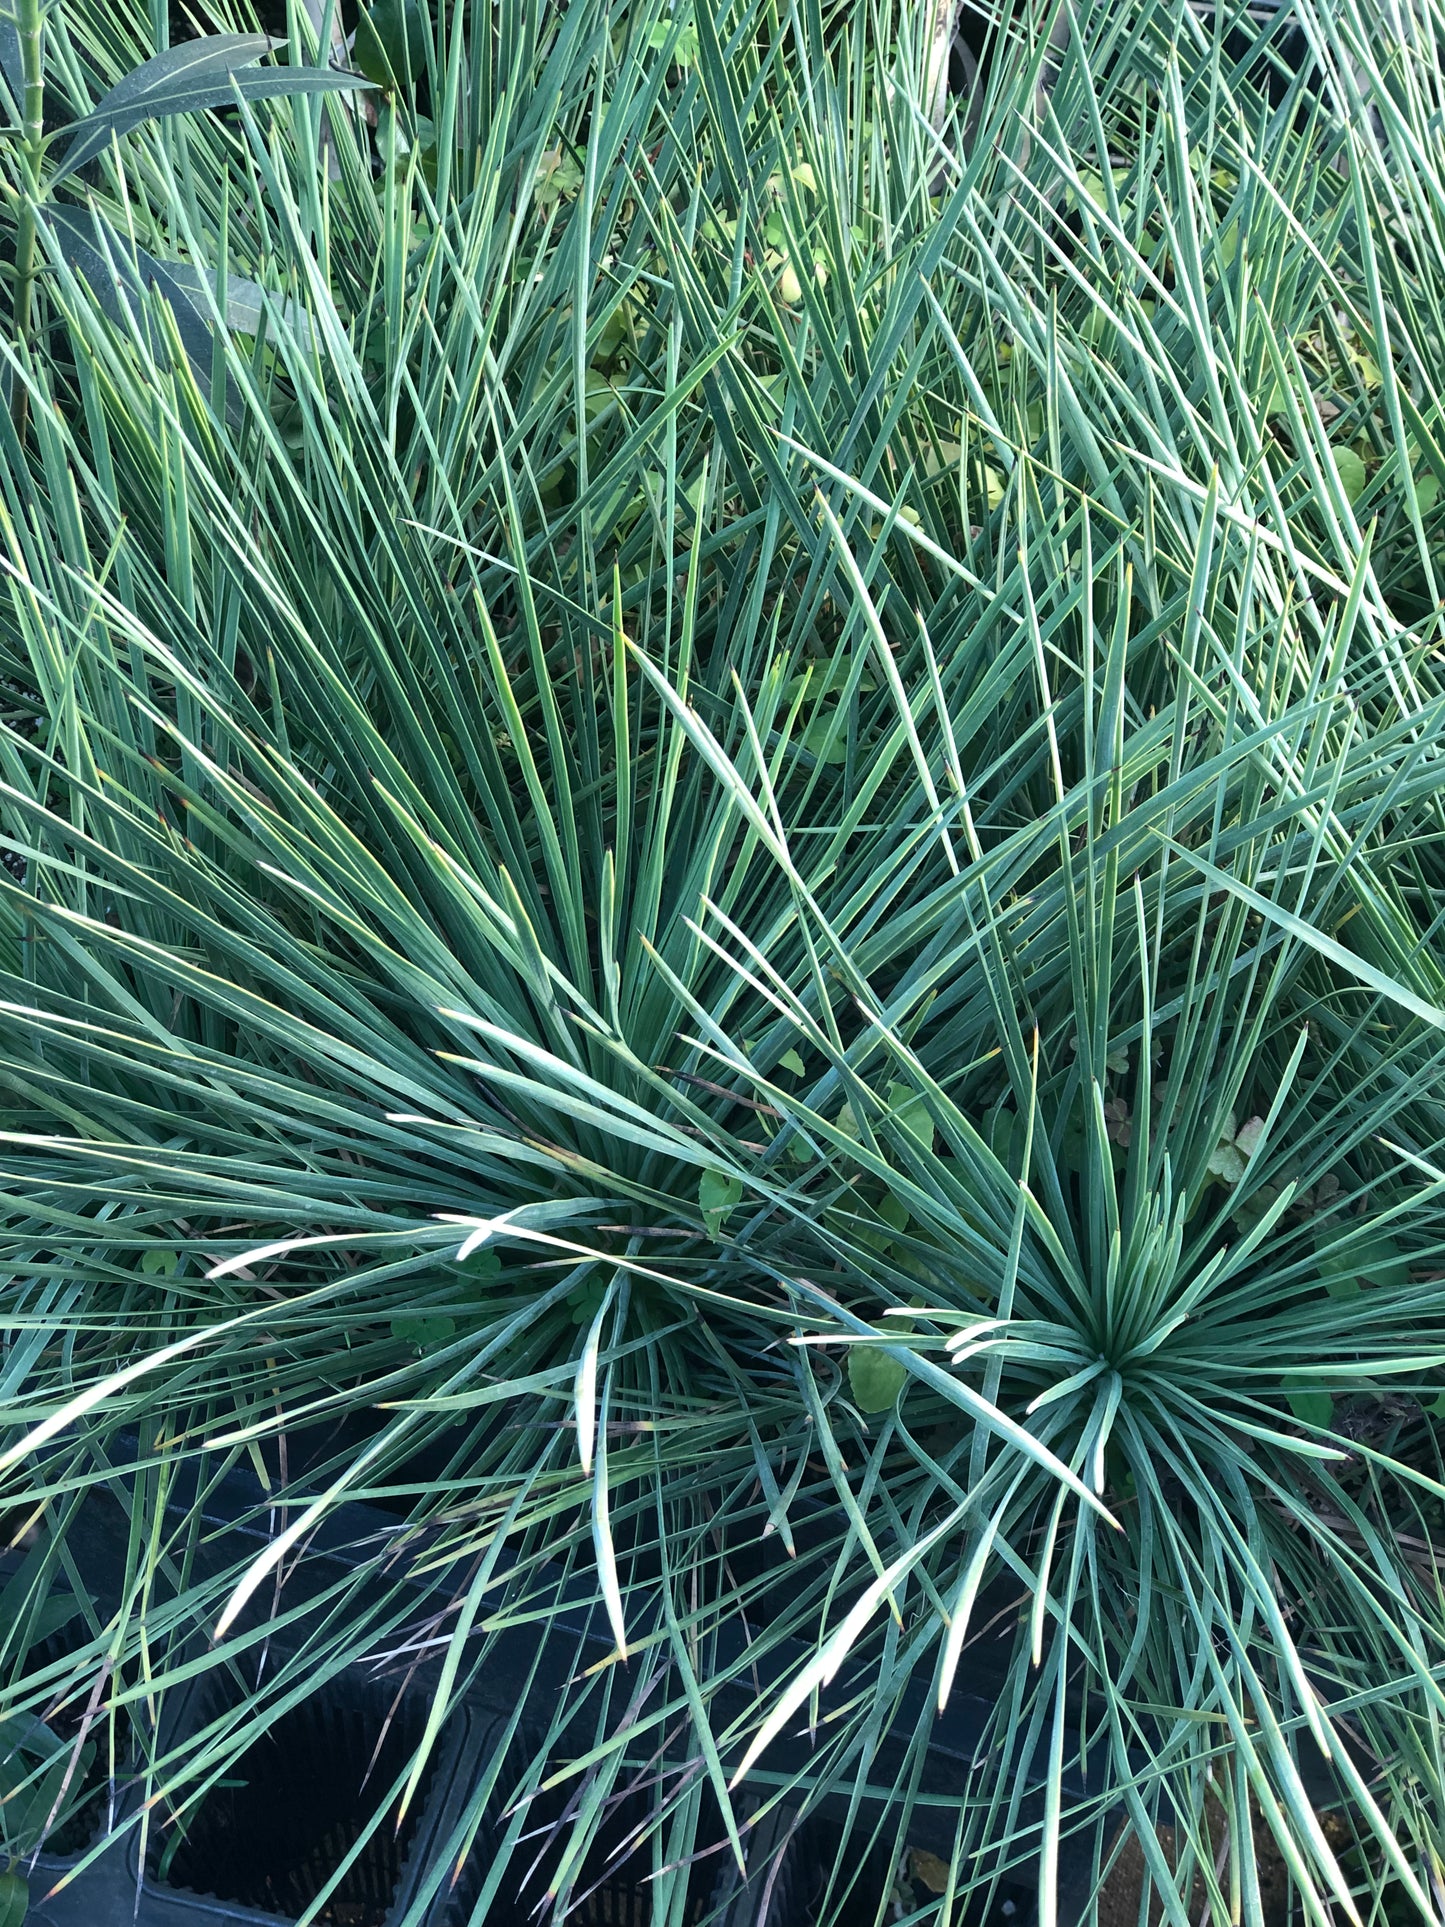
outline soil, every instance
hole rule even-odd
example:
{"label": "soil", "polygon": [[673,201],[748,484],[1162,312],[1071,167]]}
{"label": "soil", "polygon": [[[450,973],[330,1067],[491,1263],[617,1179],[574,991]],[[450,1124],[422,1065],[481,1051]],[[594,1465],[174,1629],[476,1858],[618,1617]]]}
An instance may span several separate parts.
{"label": "soil", "polygon": [[[1127,1822],[1111,1845],[1111,1852],[1123,1834],[1127,1834],[1112,1870],[1098,1897],[1097,1927],[1140,1927],[1140,1912],[1145,1880],[1145,1858],[1137,1836]],[[1291,1927],[1297,1916],[1288,1869],[1271,1833],[1255,1811],[1253,1835],[1264,1927]],[[1211,1802],[1210,1834],[1216,1848],[1217,1863],[1223,1867],[1219,1882],[1227,1892],[1228,1866],[1220,1857],[1227,1836],[1223,1808]],[[1320,1822],[1333,1851],[1340,1853],[1351,1844],[1352,1836],[1342,1816],[1324,1813]],[[1206,1887],[1201,1876],[1196,1875],[1187,1911],[1196,1923],[1207,1919]],[[1159,1844],[1171,1866],[1177,1866],[1183,1848],[1172,1827],[1158,1827]],[[1146,1927],[1158,1927],[1164,1918],[1164,1908],[1156,1890],[1151,1891]]]}

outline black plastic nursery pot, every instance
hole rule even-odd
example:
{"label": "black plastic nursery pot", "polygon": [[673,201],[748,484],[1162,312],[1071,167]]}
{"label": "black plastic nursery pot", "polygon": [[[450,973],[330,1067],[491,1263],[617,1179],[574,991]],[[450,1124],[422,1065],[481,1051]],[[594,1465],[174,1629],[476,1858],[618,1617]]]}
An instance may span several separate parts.
{"label": "black plastic nursery pot", "polygon": [[[414,1847],[437,1771],[453,1768],[466,1737],[456,1734],[401,1822],[366,1830],[380,1792],[403,1772],[423,1730],[426,1708],[420,1698],[359,1675],[331,1680],[278,1719],[223,1779],[190,1809],[163,1818],[149,1833],[145,1872],[151,1886],[188,1891],[281,1920],[293,1920],[327,1888],[339,1866],[349,1863],[318,1919],[342,1927],[385,1927]],[[243,1696],[239,1682],[212,1675],[183,1714],[192,1725],[208,1725],[237,1710]]]}
{"label": "black plastic nursery pot", "polygon": [[[771,1807],[743,1830],[746,1867],[740,1871],[728,1850],[717,1806],[705,1795],[681,1919],[685,1927],[815,1927],[825,1916],[837,1927],[875,1927],[883,1904],[895,1894],[906,1912],[925,1901],[942,1862],[925,1854],[907,1855],[899,1865],[885,1849],[844,1855],[842,1825],[819,1815],[803,1819],[783,1805]],[[609,1805],[596,1840],[573,1884],[567,1919],[581,1927],[651,1927],[653,1850],[643,1836],[649,1812],[646,1793],[625,1791]],[[536,1917],[537,1904],[552,1884],[565,1837],[566,1788],[555,1788],[528,1804],[525,1827],[535,1851],[518,1854],[480,1919],[482,1927],[505,1927]],[[470,1927],[507,1820],[500,1801],[496,1802],[440,1916],[438,1927]],[[1032,1927],[1036,1914],[1035,1888],[1019,1882],[1000,1882],[989,1904],[954,1910],[956,1927]],[[513,1750],[518,1770],[533,1750],[524,1732]]]}
{"label": "black plastic nursery pot", "polygon": [[[380,1795],[403,1771],[425,1723],[427,1703],[423,1692],[402,1692],[354,1667],[326,1682],[278,1718],[225,1775],[176,1813],[157,1808],[145,1833],[132,1826],[123,1845],[76,1873],[74,1860],[44,1852],[29,1873],[34,1927],[203,1927],[203,1923],[285,1927],[321,1897],[315,1919],[326,1927],[392,1927],[411,1906],[438,1838],[487,1743],[484,1725],[465,1707],[451,1720],[417,1799],[398,1827],[389,1812],[372,1825]],[[195,1738],[236,1712],[245,1696],[242,1682],[212,1674],[167,1709],[168,1743]],[[423,1919],[440,1927],[448,1915],[441,1901],[424,1909]]]}
{"label": "black plastic nursery pot", "polygon": [[[605,1809],[596,1838],[572,1884],[568,1920],[582,1927],[650,1927],[653,1859],[650,1843],[643,1837],[650,1814],[647,1794],[623,1790]],[[565,1783],[535,1795],[523,1808],[523,1842],[508,1866],[505,1880],[490,1897],[481,1919],[489,1927],[531,1919],[554,1881],[563,1849],[571,1789]],[[483,1898],[508,1821],[504,1795],[492,1803],[476,1843],[460,1870],[440,1921],[440,1927],[469,1927]],[[688,1927],[714,1920],[722,1857],[705,1852],[706,1843],[721,1845],[724,1831],[715,1805],[705,1801],[698,1834],[704,1847],[689,1873],[682,1921]],[[522,1729],[514,1740],[498,1786],[512,1786],[533,1755],[537,1736]]]}
{"label": "black plastic nursery pot", "polygon": [[[575,1620],[555,1622],[539,1660],[534,1635],[519,1627],[499,1649],[444,1730],[426,1780],[398,1829],[394,1798],[382,1823],[367,1831],[377,1808],[402,1775],[428,1716],[435,1676],[424,1667],[383,1678],[359,1665],[299,1687],[261,1739],[175,1813],[156,1805],[145,1828],[129,1825],[120,1844],[77,1873],[74,1860],[100,1837],[108,1792],[83,1807],[74,1837],[54,1838],[31,1872],[31,1927],[284,1927],[324,1895],[316,1919],[333,1927],[471,1927],[513,1812],[510,1801],[540,1740],[524,1708],[492,1805],[464,1862],[453,1869],[448,1843],[502,1731],[530,1687],[539,1713],[568,1679],[611,1647],[581,1598]],[[903,1863],[854,1842],[840,1854],[848,1796],[822,1800],[801,1822],[785,1805],[767,1809],[767,1786],[808,1769],[808,1736],[780,1736],[767,1755],[768,1780],[743,1788],[747,1869],[740,1875],[705,1795],[684,1912],[685,1927],[811,1927],[826,1914],[841,1927],[873,1927],[886,1896],[926,1906],[930,1873],[951,1854],[957,1792],[966,1785],[992,1710],[989,1654],[980,1649],[977,1670],[933,1727]],[[649,1800],[622,1776],[595,1846],[573,1884],[569,1920],[581,1927],[646,1927],[651,1919],[653,1849],[641,1843]],[[511,1927],[539,1916],[565,1838],[573,1781],[533,1794],[521,1823],[524,1839],[474,1927]],[[165,1701],[163,1751],[212,1744],[241,1713],[254,1683],[239,1666],[204,1673]],[[322,1593],[364,1545],[396,1530],[396,1518],[362,1504],[338,1506],[288,1586]],[[126,1519],[115,1499],[76,1521],[66,1545],[103,1618],[125,1571]],[[1026,1862],[1003,1869],[989,1899],[953,1916],[957,1927],[1033,1927],[1033,1870]],[[251,1474],[236,1472],[204,1495],[204,1514],[220,1541],[250,1533],[265,1497]],[[1066,1846],[1060,1877],[1060,1927],[1073,1927],[1089,1899],[1086,1870]],[[870,1781],[881,1790],[905,1777],[905,1740],[884,1738]],[[806,1656],[803,1647],[773,1656],[763,1686]],[[133,1817],[137,1788],[117,1787],[117,1821]],[[882,1792],[870,1801],[865,1834],[887,1815]],[[281,1639],[251,1649],[270,1656],[245,1665],[278,1664]],[[1085,1802],[1089,1789],[1068,1775],[1065,1802]],[[418,1617],[437,1597],[418,1591]],[[178,1482],[177,1508],[196,1502]],[[918,1707],[903,1706],[900,1729]]]}

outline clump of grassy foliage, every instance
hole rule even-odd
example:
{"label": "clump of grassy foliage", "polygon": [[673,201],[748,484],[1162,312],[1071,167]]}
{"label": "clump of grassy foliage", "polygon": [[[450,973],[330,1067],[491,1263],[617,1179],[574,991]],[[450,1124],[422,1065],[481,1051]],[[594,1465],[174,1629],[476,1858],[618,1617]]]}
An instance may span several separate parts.
{"label": "clump of grassy foliage", "polygon": [[[547,1905],[565,1913],[608,1803],[632,1785],[651,1798],[654,1918],[681,1921],[705,1813],[730,1851],[762,1803],[853,1802],[823,1916],[844,1908],[862,1840],[897,1864],[946,1816],[946,1875],[882,1895],[880,1908],[942,1922],[1013,1863],[1035,1864],[1048,1927],[1064,1852],[1104,1880],[1122,1811],[1168,1918],[1260,1919],[1258,1856],[1282,1854],[1305,1916],[1431,1907],[1440,1815],[1439,1408],[1445,1382],[1439,620],[1442,23],[1296,5],[1275,29],[1161,0],[1080,16],[1000,12],[968,142],[921,109],[930,49],[903,9],[440,8],[378,38],[373,106],[306,99],[133,128],[38,206],[35,307],[6,367],[0,769],[7,1290],[1,1466],[21,1576],[1,1638],[13,1718],[82,1703],[144,1830],[212,1784],[269,1718],[360,1656],[433,1642],[431,1749],[454,1698],[503,1654],[588,1621],[607,1643],[554,1695],[473,1918],[530,1860],[526,1795],[559,1771],[574,1798]],[[75,1570],[66,1535],[119,1492],[130,1523],[124,1582],[62,1659],[36,1657],[44,1601]],[[47,17],[53,93],[73,117],[152,47],[87,0]],[[252,1654],[289,1628],[238,1723],[170,1748],[157,1709],[188,1670]],[[390,1508],[317,1607],[293,1567],[347,1499]],[[260,1541],[169,1503],[247,1462],[261,1476]],[[988,1694],[971,1772],[938,1786],[923,1756],[959,1696]],[[493,1808],[508,1734],[429,1876],[439,1892]],[[30,158],[5,167],[8,208],[42,192]]]}

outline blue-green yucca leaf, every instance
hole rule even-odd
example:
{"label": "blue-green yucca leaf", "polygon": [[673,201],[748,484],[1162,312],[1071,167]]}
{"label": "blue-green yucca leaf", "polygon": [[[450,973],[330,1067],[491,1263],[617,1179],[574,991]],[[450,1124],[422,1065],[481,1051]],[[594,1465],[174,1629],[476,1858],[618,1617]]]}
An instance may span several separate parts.
{"label": "blue-green yucca leaf", "polygon": [[107,148],[113,138],[151,119],[189,113],[242,100],[261,100],[296,94],[308,95],[363,89],[373,84],[363,76],[326,68],[276,67],[254,70],[249,66],[273,45],[264,35],[216,35],[200,37],[164,51],[134,70],[106,94],[91,113],[67,130],[70,144],[48,184],[57,185]]}
{"label": "blue-green yucca leaf", "polygon": [[[1273,335],[1298,402],[1332,327],[1374,341],[1359,393],[1342,378],[1331,406],[1357,412],[1335,433],[1398,440],[1369,422],[1390,315],[1400,369],[1428,366],[1440,249],[1387,250],[1364,282],[1325,162],[1343,142],[1367,202],[1352,220],[1391,233],[1397,188],[1431,235],[1439,184],[1385,180],[1366,141],[1275,111],[1186,8],[1079,21],[1043,152],[1023,21],[996,73],[997,142],[914,153],[898,17],[822,42],[745,10],[701,23],[706,57],[677,88],[647,52],[664,13],[497,14],[436,125],[451,117],[455,181],[400,172],[378,193],[358,146],[315,208],[314,154],[193,122],[185,168],[127,155],[132,216],[150,258],[219,259],[216,210],[230,208],[229,258],[305,304],[320,341],[279,324],[250,368],[208,335],[246,412],[243,438],[195,424],[156,333],[66,302],[75,355],[37,373],[34,467],[6,476],[0,1154],[16,1220],[6,1321],[33,1341],[0,1418],[33,1426],[122,1359],[166,1360],[15,1467],[54,1509],[119,1485],[155,1544],[171,1531],[122,1426],[206,1477],[252,1449],[297,1518],[333,1489],[386,1494],[396,1565],[454,1625],[481,1556],[500,1562],[474,1647],[514,1634],[530,1653],[551,1616],[654,1657],[521,1697],[550,1710],[529,1786],[500,1757],[469,1812],[479,1829],[502,1797],[516,1830],[479,1877],[505,1908],[538,1782],[571,1773],[577,1806],[559,1847],[579,1874],[613,1794],[635,1773],[650,1789],[659,1918],[683,1918],[702,1787],[722,1783],[764,1733],[798,1807],[863,1788],[829,1897],[843,1911],[872,1829],[894,1893],[866,1901],[933,1908],[905,1875],[921,1847],[980,1898],[995,1868],[1038,1864],[1047,1914],[1060,1836],[1083,1829],[1088,1884],[1127,1802],[1156,1891],[1140,1907],[1196,1922],[1194,1870],[1219,1850],[1200,1814],[1229,1807],[1230,1878],[1204,1882],[1215,1922],[1284,1832],[1315,1916],[1338,1901],[1312,1832],[1312,1801],[1352,1799],[1375,1882],[1386,1835],[1415,1851],[1430,1828],[1397,1787],[1379,1819],[1348,1788],[1319,1791],[1301,1679],[1379,1758],[1411,1757],[1434,1701],[1437,1435],[1402,1368],[1445,1352],[1439,1203],[1381,1139],[1437,1161],[1439,1033],[1387,993],[1443,1007],[1428,907],[1442,889],[1434,632],[1396,606],[1385,534],[1363,554],[1309,409],[1288,433],[1254,390]],[[153,1571],[141,1617],[72,1664],[78,1688],[104,1666],[119,1714],[171,1683],[197,1624],[254,1578],[254,1541]],[[484,1280],[452,1262],[464,1229],[508,1210],[613,1199],[564,1237],[508,1245]],[[376,1565],[336,1604],[324,1664],[414,1637],[416,1600],[379,1607]],[[912,1768],[937,1733],[932,1678],[970,1694],[968,1775],[915,1799]],[[781,309],[767,226],[831,265]],[[164,1346],[208,1320],[248,1313],[267,1342],[196,1344],[176,1373]],[[140,286],[215,320],[204,287],[125,254]],[[580,179],[527,201],[538,152],[576,154]],[[163,1769],[167,1794],[225,1766],[218,1753]],[[789,1278],[810,1281],[809,1345],[797,1346]],[[315,1648],[253,1706],[306,1689]],[[821,1648],[820,1719],[794,1744]],[[1024,1430],[1035,1451],[978,1422],[981,1403]],[[949,169],[946,219],[928,204],[931,170]],[[448,1650],[448,1680],[472,1667],[472,1641]]]}

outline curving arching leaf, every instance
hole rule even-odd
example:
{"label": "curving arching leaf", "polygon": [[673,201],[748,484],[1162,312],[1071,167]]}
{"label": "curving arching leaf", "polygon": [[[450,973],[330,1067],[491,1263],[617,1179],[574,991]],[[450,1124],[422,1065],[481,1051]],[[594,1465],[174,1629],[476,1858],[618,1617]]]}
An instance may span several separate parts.
{"label": "curving arching leaf", "polygon": [[362,76],[334,69],[303,66],[253,69],[249,66],[274,44],[261,35],[214,35],[201,38],[163,52],[135,69],[105,95],[96,108],[73,128],[71,143],[50,184],[57,185],[105,149],[112,137],[150,120],[232,103],[237,99],[257,100],[288,95],[364,89],[372,84]]}
{"label": "curving arching leaf", "polygon": [[[232,332],[255,335],[269,332],[272,322],[279,317],[304,346],[312,343],[311,319],[299,304],[269,290],[253,280],[228,271],[225,284],[224,322]],[[209,326],[213,311],[211,303],[219,300],[218,278],[214,271],[202,269],[188,263],[161,260],[146,254],[141,266],[157,270],[157,283],[163,274],[169,293],[173,288]]]}
{"label": "curving arching leaf", "polygon": [[94,208],[84,214],[64,207],[47,208],[44,218],[69,266],[90,288],[104,313],[112,320],[121,320],[128,298],[140,296],[147,286],[159,285],[175,312],[178,330],[189,357],[209,378],[211,333],[192,299],[173,284],[167,265],[122,238]]}

